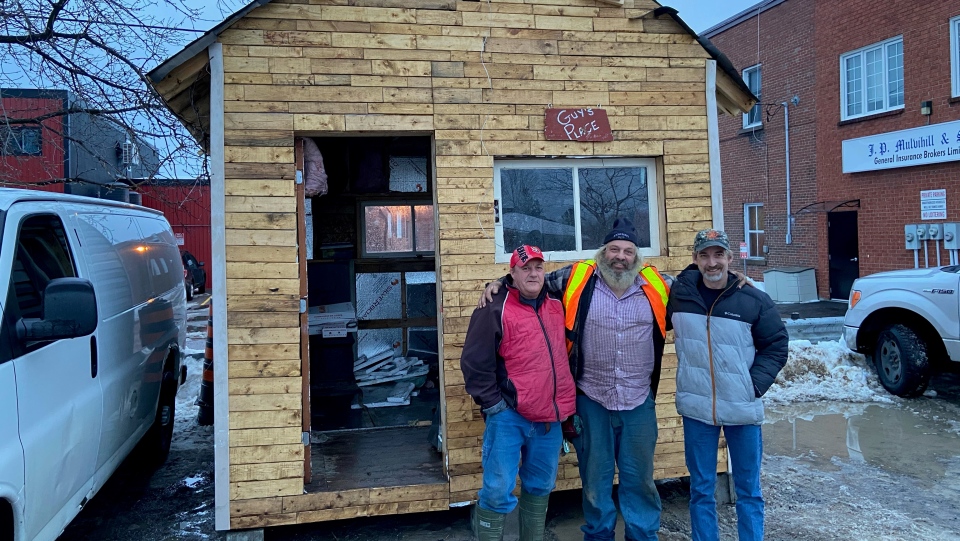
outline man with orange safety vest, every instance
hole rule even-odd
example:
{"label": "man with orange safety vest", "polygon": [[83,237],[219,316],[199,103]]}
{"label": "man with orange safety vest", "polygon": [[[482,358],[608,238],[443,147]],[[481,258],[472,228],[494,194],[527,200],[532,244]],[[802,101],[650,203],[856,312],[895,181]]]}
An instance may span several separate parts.
{"label": "man with orange safety vest", "polygon": [[[571,438],[578,455],[585,521],[582,529],[585,541],[614,539],[617,511],[612,495],[615,469],[619,469],[619,492],[620,510],[626,526],[625,537],[628,541],[655,540],[660,526],[661,503],[653,478],[653,456],[658,433],[655,403],[667,327],[666,306],[672,279],[661,275],[654,267],[644,264],[638,249],[638,232],[628,218],[618,218],[593,259],[578,262],[546,274],[544,288],[551,293],[561,295],[565,311],[567,347],[571,370],[577,385],[577,422]],[[489,284],[480,303],[488,302],[499,289],[500,281]]]}

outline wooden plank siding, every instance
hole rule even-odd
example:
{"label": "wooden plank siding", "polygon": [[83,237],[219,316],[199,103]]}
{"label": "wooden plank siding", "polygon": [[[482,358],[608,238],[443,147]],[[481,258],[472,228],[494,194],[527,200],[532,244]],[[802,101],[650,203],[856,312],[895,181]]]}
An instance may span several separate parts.
{"label": "wooden plank siding", "polygon": [[[708,53],[668,17],[658,20],[638,19],[659,5],[649,0],[521,0],[399,2],[392,0],[334,1],[277,0],[255,9],[220,34],[225,75],[225,205],[227,276],[231,528],[245,528],[432,510],[475,499],[480,483],[480,442],[483,426],[479,411],[465,391],[458,361],[470,314],[484,282],[503,274],[507,266],[494,263],[493,170],[495,156],[614,156],[655,158],[660,169],[662,253],[649,260],[663,271],[677,273],[689,263],[692,233],[711,224],[710,157],[708,151],[706,79]],[[442,294],[441,361],[449,484],[303,494],[302,396],[298,304],[302,275],[297,255],[297,210],[293,137],[339,134],[432,134],[435,142],[436,198],[439,212],[437,267]],[[655,475],[660,478],[685,475],[681,424],[674,405],[676,354],[668,343],[657,409],[660,429]],[[545,107],[604,107],[614,131],[615,141],[588,143],[544,140]],[[557,489],[579,488],[575,453],[562,457]],[[718,468],[726,470],[726,450],[722,448]]]}

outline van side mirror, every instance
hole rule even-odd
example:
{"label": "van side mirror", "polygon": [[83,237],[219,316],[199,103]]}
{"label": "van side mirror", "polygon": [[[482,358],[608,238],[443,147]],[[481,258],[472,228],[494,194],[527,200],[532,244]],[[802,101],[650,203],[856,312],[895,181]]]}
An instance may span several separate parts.
{"label": "van side mirror", "polygon": [[201,267],[205,266],[204,265],[204,262],[200,261],[199,263],[198,261],[198,265]]}
{"label": "van side mirror", "polygon": [[49,282],[44,290],[41,318],[22,318],[17,325],[18,338],[22,341],[44,341],[79,337],[90,334],[97,328],[97,305],[93,286],[89,280],[78,278],[57,278]]}

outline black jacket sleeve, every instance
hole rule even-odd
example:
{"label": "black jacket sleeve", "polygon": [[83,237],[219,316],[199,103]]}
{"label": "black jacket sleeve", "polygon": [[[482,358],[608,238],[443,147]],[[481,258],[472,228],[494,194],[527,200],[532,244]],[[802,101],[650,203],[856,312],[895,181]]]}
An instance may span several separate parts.
{"label": "black jacket sleeve", "polygon": [[755,359],[750,371],[757,398],[765,394],[787,361],[789,339],[787,331],[776,307],[770,297],[762,293],[760,297],[761,307],[759,317],[752,328],[752,335],[756,351]]}
{"label": "black jacket sleeve", "polygon": [[466,390],[480,407],[485,410],[498,404],[503,399],[497,380],[498,348],[502,338],[502,330],[500,326],[500,314],[506,294],[505,288],[501,288],[492,303],[488,303],[485,307],[475,309],[471,317],[466,336],[460,363],[464,377]]}

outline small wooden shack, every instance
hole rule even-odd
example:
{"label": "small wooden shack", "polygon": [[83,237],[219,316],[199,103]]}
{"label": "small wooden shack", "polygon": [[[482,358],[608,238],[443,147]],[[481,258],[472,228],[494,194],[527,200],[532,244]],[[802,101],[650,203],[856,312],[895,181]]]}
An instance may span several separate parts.
{"label": "small wooden shack", "polygon": [[[216,528],[237,529],[445,509],[475,501],[481,478],[480,449],[483,421],[463,385],[458,359],[470,316],[484,283],[505,273],[510,251],[524,241],[542,246],[554,267],[593,255],[615,215],[631,216],[639,226],[644,256],[663,271],[676,273],[689,263],[694,231],[721,223],[717,114],[747,112],[756,101],[729,62],[681,21],[675,11],[650,0],[255,0],[151,72],[153,87],[210,153],[213,258],[209,266],[214,301]],[[659,431],[656,478],[685,477],[681,426],[673,401],[676,356],[668,343],[658,401]],[[562,457],[557,489],[579,488],[575,453]],[[303,174],[304,150],[321,153],[327,179]],[[725,448],[717,468],[726,471]]]}

